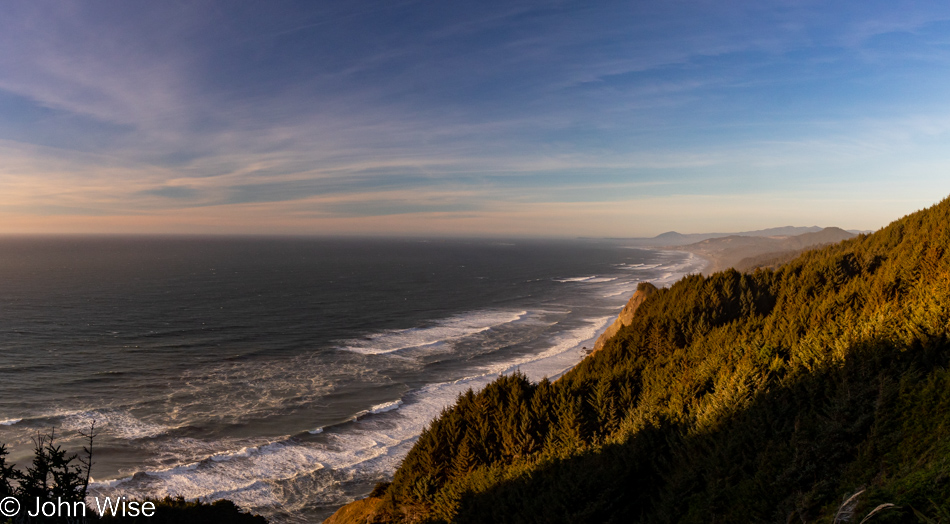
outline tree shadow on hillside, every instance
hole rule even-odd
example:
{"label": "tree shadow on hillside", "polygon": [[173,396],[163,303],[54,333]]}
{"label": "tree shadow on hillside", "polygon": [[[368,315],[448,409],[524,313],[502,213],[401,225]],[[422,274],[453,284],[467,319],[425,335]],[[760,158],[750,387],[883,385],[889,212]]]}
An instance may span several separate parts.
{"label": "tree shadow on hillside", "polygon": [[872,522],[919,522],[911,508],[931,508],[930,499],[943,507],[950,503],[950,466],[938,450],[950,450],[950,413],[933,410],[935,403],[947,404],[950,394],[947,345],[943,344],[901,350],[883,341],[874,341],[853,352],[847,362],[814,372],[758,396],[743,409],[724,418],[715,428],[687,434],[684,427],[666,421],[645,429],[621,444],[614,444],[571,458],[552,462],[524,476],[495,485],[485,492],[463,494],[456,521],[464,523],[655,522],[698,523],[721,522],[809,522],[834,520],[834,512],[845,497],[867,486],[856,514],[863,516],[879,503],[890,502],[903,506],[876,514]]}

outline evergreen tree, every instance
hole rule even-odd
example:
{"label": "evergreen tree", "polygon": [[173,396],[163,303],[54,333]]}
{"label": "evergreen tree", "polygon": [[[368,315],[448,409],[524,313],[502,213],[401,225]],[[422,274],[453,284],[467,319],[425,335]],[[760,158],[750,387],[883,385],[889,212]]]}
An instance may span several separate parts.
{"label": "evergreen tree", "polygon": [[7,465],[7,457],[9,453],[4,444],[0,444],[0,498],[2,498],[13,494],[13,489],[10,481],[16,480],[16,471],[13,464]]}

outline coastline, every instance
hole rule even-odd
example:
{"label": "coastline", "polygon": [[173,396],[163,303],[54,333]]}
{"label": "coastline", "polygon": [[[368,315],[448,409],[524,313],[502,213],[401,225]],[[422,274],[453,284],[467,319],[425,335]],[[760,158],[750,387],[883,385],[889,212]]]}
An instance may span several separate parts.
{"label": "coastline", "polygon": [[[545,356],[525,364],[510,366],[475,388],[473,383],[464,383],[460,393],[470,386],[477,391],[499,376],[511,374],[516,371],[522,371],[533,383],[545,377],[554,382],[582,362],[598,349],[596,345],[602,336],[623,318],[630,305],[641,297],[642,293],[639,289],[645,284],[652,284],[652,281],[645,280],[637,283],[624,304],[616,314],[598,319],[597,326],[586,339],[574,342],[570,348],[565,351],[557,351],[557,345],[542,353],[552,353],[551,358],[561,358],[560,362],[571,361],[555,374],[539,374],[532,371],[532,364],[545,360]],[[355,499],[341,506],[323,522],[327,524],[342,524],[362,522],[379,508],[382,499],[369,495]],[[692,274],[708,274],[709,268],[714,267],[715,262],[706,257],[689,251],[666,248],[653,248],[635,247],[638,249],[688,255],[683,262],[688,266],[688,270],[675,273],[668,273],[653,281],[658,282],[660,288],[666,288],[686,276]],[[699,260],[701,265],[695,267],[693,260]],[[642,297],[636,305],[643,301]]]}
{"label": "coastline", "polygon": [[709,260],[709,265],[702,271],[704,275],[733,268],[743,272],[760,268],[774,268],[796,257],[804,251],[839,242],[854,237],[856,234],[834,227],[828,227],[819,231],[792,236],[746,236],[734,235],[711,238],[691,244],[669,248],[677,251],[688,252]]}
{"label": "coastline", "polygon": [[722,267],[722,259],[708,254],[698,253],[691,251],[687,251],[683,250],[689,253],[703,261],[705,261],[703,267],[698,270],[697,273],[705,277],[713,273],[727,269],[727,268]]}

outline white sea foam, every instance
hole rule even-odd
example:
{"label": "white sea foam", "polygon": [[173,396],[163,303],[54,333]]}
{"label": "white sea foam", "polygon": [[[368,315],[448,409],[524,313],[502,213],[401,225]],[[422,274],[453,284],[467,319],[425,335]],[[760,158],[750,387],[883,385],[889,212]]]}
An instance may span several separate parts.
{"label": "white sea foam", "polygon": [[[483,368],[479,374],[459,380],[428,385],[400,399],[376,405],[365,411],[363,417],[338,431],[326,434],[327,442],[303,442],[285,438],[277,442],[211,455],[206,459],[164,470],[152,471],[121,480],[100,482],[93,486],[95,493],[118,493],[151,496],[177,495],[208,500],[226,497],[246,507],[262,508],[279,506],[285,510],[293,510],[293,504],[304,504],[303,500],[289,501],[281,494],[280,483],[314,475],[326,467],[341,475],[384,475],[393,471],[429,421],[444,408],[454,403],[457,396],[470,388],[480,389],[501,374],[520,369],[533,380],[560,374],[583,357],[578,345],[595,336],[609,318],[589,319],[579,327],[556,337],[549,348],[540,353],[512,359]],[[321,427],[311,433],[326,433]]]}
{"label": "white sea foam", "polygon": [[370,408],[369,413],[374,414],[384,413],[390,411],[397,409],[404,404],[401,398],[393,401],[379,404],[374,406]]}
{"label": "white sea foam", "polygon": [[559,376],[572,367],[583,358],[584,354],[580,349],[587,342],[592,343],[600,333],[614,317],[606,316],[586,320],[584,325],[560,334],[553,339],[549,348],[538,354],[526,356],[515,361],[492,365],[491,370],[500,374],[506,374],[519,370],[527,375],[529,379],[536,381],[546,377],[553,378]]}
{"label": "white sea foam", "polygon": [[[228,422],[239,420],[252,420],[283,410],[312,405],[329,392],[333,386],[332,381],[326,378],[330,373],[330,365],[311,353],[288,358],[222,363],[210,369],[186,370],[167,399],[170,409],[166,416],[176,425],[186,425],[195,421],[220,420]],[[376,370],[351,366],[344,369],[335,368],[337,372],[346,372],[357,378],[365,378],[374,374]],[[216,399],[212,404],[207,399]]]}
{"label": "white sea foam", "polygon": [[[649,280],[655,285],[659,287],[665,287],[673,284],[687,274],[691,274],[700,272],[708,265],[708,261],[689,252],[686,257],[680,259],[679,261],[662,265],[664,271],[662,275],[656,278]],[[669,257],[682,257],[682,252],[666,251],[661,251],[660,254]]]}
{"label": "white sea foam", "polygon": [[634,271],[654,269],[661,266],[663,264],[651,264],[637,263],[635,264],[620,264],[616,266],[618,269]]}
{"label": "white sea foam", "polygon": [[559,279],[555,279],[555,281],[563,283],[602,283],[609,282],[617,280],[617,277],[601,277],[594,275],[595,276],[579,277]]}
{"label": "white sea foam", "polygon": [[490,311],[474,312],[444,319],[429,327],[386,331],[370,335],[364,338],[345,341],[339,348],[363,354],[384,354],[412,348],[419,348],[441,344],[483,332],[499,326],[520,320],[526,316],[529,312],[523,311]]}
{"label": "white sea foam", "polygon": [[368,409],[360,411],[350,418],[349,420],[357,420],[368,415],[384,413],[398,409],[403,405],[403,401],[400,399],[392,401],[378,404]]}
{"label": "white sea foam", "polygon": [[[56,410],[37,414],[26,419],[30,426],[39,425],[45,427],[51,425],[57,426],[68,432],[88,431],[94,422],[97,433],[121,439],[131,440],[152,437],[162,434],[171,429],[166,426],[144,421],[137,418],[128,411],[120,409],[103,408],[90,410]],[[23,422],[24,418],[18,418],[0,421],[1,426],[13,426]]]}
{"label": "white sea foam", "polygon": [[558,279],[554,279],[555,281],[564,283],[573,282],[584,282],[589,281],[592,279],[597,278],[595,274],[591,276],[581,277],[566,278]]}
{"label": "white sea foam", "polygon": [[315,471],[321,469],[320,461],[324,454],[319,448],[286,441],[241,450],[230,454],[219,454],[202,461],[181,465],[165,470],[152,471],[121,480],[100,482],[91,486],[94,493],[107,493],[111,492],[141,496],[181,495],[190,498],[216,499],[226,497],[246,506],[267,506],[279,501],[272,492],[273,482],[292,478],[302,473]]}
{"label": "white sea foam", "polygon": [[131,440],[153,437],[163,434],[170,429],[166,426],[140,420],[127,411],[121,410],[101,409],[79,412],[63,416],[60,423],[62,428],[66,430],[77,431],[89,430],[94,421],[97,431],[107,433],[116,438]]}

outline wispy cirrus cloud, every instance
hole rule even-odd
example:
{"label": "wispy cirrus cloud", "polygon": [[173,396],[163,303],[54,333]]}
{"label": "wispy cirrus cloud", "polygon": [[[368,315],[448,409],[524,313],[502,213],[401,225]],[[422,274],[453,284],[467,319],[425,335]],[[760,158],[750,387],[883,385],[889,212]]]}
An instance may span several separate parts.
{"label": "wispy cirrus cloud", "polygon": [[[556,209],[581,225],[609,210],[627,217],[617,202],[635,203],[640,209],[681,209],[674,202],[739,195],[796,194],[798,199],[839,197],[850,202],[840,213],[865,216],[861,208],[884,198],[895,173],[912,173],[921,183],[904,184],[901,202],[928,200],[936,189],[946,135],[947,40],[940,29],[950,18],[946,8],[809,2],[515,3],[452,5],[430,2],[323,3],[283,5],[18,2],[0,22],[0,209],[12,223],[56,232],[79,226],[106,231],[110,217],[139,217],[126,223],[152,231],[185,229],[190,216],[196,229],[236,232],[272,227],[272,232],[355,231],[385,215],[396,233],[451,230],[489,233],[505,219],[531,225],[524,233],[592,231],[593,226],[552,228]],[[746,205],[749,229],[784,219],[776,207]],[[629,234],[655,234],[660,222],[630,221]],[[705,212],[725,216],[732,212],[706,205]],[[878,223],[894,217],[880,209]],[[849,190],[865,199],[847,200]]]}

